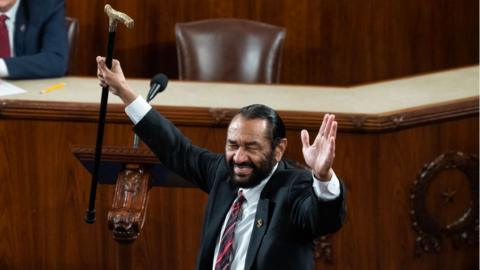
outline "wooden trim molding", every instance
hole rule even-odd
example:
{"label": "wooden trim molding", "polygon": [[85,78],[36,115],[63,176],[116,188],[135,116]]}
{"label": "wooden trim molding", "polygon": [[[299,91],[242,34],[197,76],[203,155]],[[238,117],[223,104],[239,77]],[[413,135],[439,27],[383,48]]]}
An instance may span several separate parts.
{"label": "wooden trim molding", "polygon": [[[402,111],[392,112],[379,115],[353,114],[336,114],[339,130],[350,131],[378,132],[393,130],[429,122],[474,115],[479,115],[479,97],[473,97],[443,104],[439,104]],[[2,100],[0,106],[0,119],[19,119],[65,121],[98,122],[98,104],[86,103],[25,101],[15,100]],[[176,107],[172,106],[156,106],[155,108],[177,125],[186,124],[196,126],[227,126],[231,119],[238,110],[225,108]],[[318,128],[325,112],[278,111],[289,129]],[[124,111],[124,106],[117,104],[111,104],[108,108],[106,121],[112,123],[131,123]]]}
{"label": "wooden trim molding", "polygon": [[[102,149],[102,161],[106,161],[124,163],[132,163],[132,160],[135,160],[135,163],[144,164],[160,164],[160,162],[151,151],[150,149],[146,148],[132,148],[117,146],[104,146]],[[80,160],[94,160],[95,150],[95,146],[71,146],[72,151],[76,157]]]}

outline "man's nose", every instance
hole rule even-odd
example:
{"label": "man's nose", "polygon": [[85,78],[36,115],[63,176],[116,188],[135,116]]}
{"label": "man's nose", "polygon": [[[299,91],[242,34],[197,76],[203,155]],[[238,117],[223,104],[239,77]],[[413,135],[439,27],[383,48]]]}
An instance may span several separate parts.
{"label": "man's nose", "polygon": [[233,159],[235,163],[239,164],[248,161],[248,158],[245,151],[243,147],[239,147],[235,153]]}

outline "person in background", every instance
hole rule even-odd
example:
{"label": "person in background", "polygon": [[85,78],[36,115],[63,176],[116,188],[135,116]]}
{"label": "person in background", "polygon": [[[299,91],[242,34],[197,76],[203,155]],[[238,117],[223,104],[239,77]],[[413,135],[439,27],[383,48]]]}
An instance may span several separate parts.
{"label": "person in background", "polygon": [[67,70],[68,58],[68,43],[65,22],[65,9],[64,0],[0,0],[0,78],[17,79],[23,79],[57,77],[65,75]]}

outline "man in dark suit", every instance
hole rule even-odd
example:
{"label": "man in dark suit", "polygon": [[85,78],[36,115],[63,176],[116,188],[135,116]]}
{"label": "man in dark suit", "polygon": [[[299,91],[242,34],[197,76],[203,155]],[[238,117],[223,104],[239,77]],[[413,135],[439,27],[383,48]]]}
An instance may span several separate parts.
{"label": "man in dark suit", "polygon": [[68,46],[67,35],[65,27],[65,21],[64,0],[0,0],[0,77],[14,79],[56,77],[66,74],[68,58]]}
{"label": "man in dark suit", "polygon": [[308,132],[304,129],[301,135],[305,161],[312,171],[298,169],[283,161],[282,157],[287,146],[284,124],[278,114],[269,107],[257,104],[244,107],[232,120],[228,128],[225,154],[216,154],[191,144],[173,124],[156,111],[130,88],[125,79],[118,61],[114,60],[111,71],[106,67],[104,58],[97,57],[98,75],[102,86],[109,86],[112,93],[119,96],[127,106],[126,112],[135,124],[135,131],[157,156],[165,166],[187,179],[197,184],[201,189],[209,194],[205,215],[200,253],[197,259],[197,269],[310,269],[314,268],[313,240],[319,236],[337,231],[341,226],[345,217],[344,189],[331,167],[334,159],[335,141],[337,124],[333,115],[326,115],[314,142],[310,145]]}

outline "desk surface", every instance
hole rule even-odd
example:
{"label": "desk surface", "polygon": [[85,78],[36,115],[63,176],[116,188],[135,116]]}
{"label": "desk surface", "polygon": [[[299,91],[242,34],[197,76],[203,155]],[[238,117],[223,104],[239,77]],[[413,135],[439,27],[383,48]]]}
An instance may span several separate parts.
{"label": "desk surface", "polygon": [[[173,106],[223,108],[237,108],[254,103],[263,103],[281,111],[335,112],[336,113],[381,114],[435,104],[478,97],[478,82],[479,67],[475,66],[402,79],[347,88],[337,87],[280,85],[259,85],[171,81],[165,91],[156,97],[152,103],[161,106]],[[68,77],[55,79],[20,81],[13,81],[14,84],[28,91],[24,94],[7,97],[3,99],[72,102],[99,103],[101,90],[95,78]],[[128,80],[132,87],[144,96],[148,92],[149,80]],[[40,90],[58,82],[66,82],[65,88],[45,94],[39,94]],[[119,99],[111,95],[110,103],[121,103]]]}
{"label": "desk surface", "polygon": [[[479,66],[473,66],[406,78],[352,87],[333,87],[311,86],[244,84],[171,81],[165,91],[156,97],[152,104],[159,107],[179,107],[211,111],[217,109],[235,110],[246,105],[256,103],[263,103],[281,112],[298,112],[318,114],[328,112],[344,115],[356,116],[360,115],[364,118],[386,117],[393,118],[405,118],[406,113],[423,111],[420,117],[425,117],[425,113],[445,114],[445,110],[456,114],[478,112],[479,84]],[[96,79],[89,77],[65,77],[54,79],[11,81],[11,83],[28,91],[23,94],[1,97],[0,112],[16,102],[26,104],[30,101],[39,102],[82,103],[98,106],[100,99],[101,90]],[[129,84],[144,97],[148,91],[150,81],[146,79],[130,79]],[[45,94],[39,93],[42,89],[60,82],[67,83],[64,88]],[[121,104],[121,100],[110,94],[109,104]],[[386,121],[377,119],[377,126]]]}

